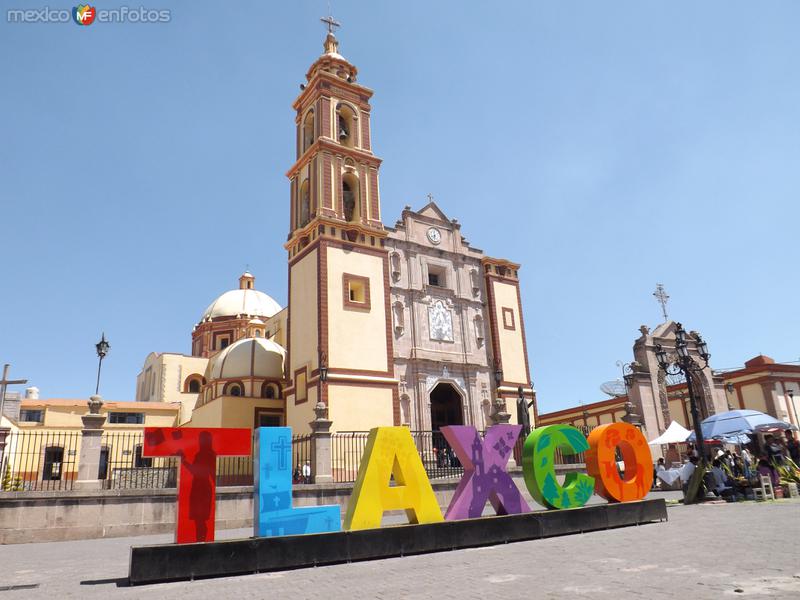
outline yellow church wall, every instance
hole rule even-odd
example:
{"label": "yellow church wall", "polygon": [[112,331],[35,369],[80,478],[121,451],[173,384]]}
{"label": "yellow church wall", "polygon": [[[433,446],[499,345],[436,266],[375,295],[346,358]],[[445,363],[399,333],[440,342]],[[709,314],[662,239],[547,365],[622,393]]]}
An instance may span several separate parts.
{"label": "yellow church wall", "polygon": [[184,425],[187,427],[219,427],[222,420],[222,403],[217,399],[195,408],[192,414],[191,420]]}
{"label": "yellow church wall", "polygon": [[317,250],[313,250],[299,261],[291,266],[291,279],[290,302],[291,309],[290,356],[291,363],[288,375],[293,379],[296,370],[307,365],[309,375],[317,366],[318,357],[317,292]]}
{"label": "yellow church wall", "polygon": [[305,434],[311,431],[309,423],[317,417],[313,410],[318,401],[318,396],[316,384],[313,384],[308,387],[307,394],[308,400],[299,404],[289,404],[287,400],[287,409],[286,422],[287,426],[291,427],[293,434]]}
{"label": "yellow church wall", "polygon": [[213,402],[221,402],[222,419],[220,427],[233,428],[253,428],[255,423],[255,414],[257,408],[261,408],[275,410],[283,413],[284,404],[282,400],[276,399],[272,400],[259,398],[224,397]]}
{"label": "yellow church wall", "polygon": [[328,395],[329,417],[333,422],[332,431],[367,431],[374,427],[393,425],[393,417],[392,392],[389,388],[345,386],[328,385]]}
{"label": "yellow church wall", "polygon": [[677,398],[675,399],[669,399],[669,407],[670,415],[671,419],[686,428],[691,428],[686,422],[682,405],[683,401]]}
{"label": "yellow church wall", "polygon": [[[353,251],[349,252],[339,248],[328,247],[327,252],[328,276],[328,358],[330,367],[337,369],[371,370],[386,373],[389,369],[387,353],[385,300],[384,299],[384,262],[382,257]],[[370,302],[370,310],[344,309],[343,273],[369,278]]]}
{"label": "yellow church wall", "polygon": [[316,249],[291,266],[290,315],[291,322],[288,376],[294,381],[296,370],[306,368],[307,380],[307,401],[296,404],[296,393],[289,393],[286,398],[286,423],[297,434],[310,432],[308,422],[314,418],[313,408],[318,400],[315,384],[310,375],[318,366],[318,282],[317,263],[319,250]]}
{"label": "yellow church wall", "polygon": [[[505,381],[523,383],[527,383],[528,379],[525,364],[525,354],[521,328],[517,290],[515,285],[493,280],[492,283],[495,302],[495,317],[497,325],[498,339],[502,359],[503,377]],[[503,318],[503,308],[513,309],[514,317],[514,330],[506,329]]]}
{"label": "yellow church wall", "polygon": [[266,320],[266,331],[268,332],[268,336],[271,340],[285,348],[287,348],[287,341],[288,306]]}
{"label": "yellow church wall", "polygon": [[745,385],[741,387],[741,393],[746,409],[754,410],[767,413],[767,406],[763,394],[763,390],[760,384],[756,383],[756,384]]}

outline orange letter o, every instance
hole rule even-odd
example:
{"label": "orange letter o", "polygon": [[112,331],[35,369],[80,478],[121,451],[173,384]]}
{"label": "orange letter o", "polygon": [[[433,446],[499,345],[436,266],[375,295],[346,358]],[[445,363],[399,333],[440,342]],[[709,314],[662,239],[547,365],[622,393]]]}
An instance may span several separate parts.
{"label": "orange letter o", "polygon": [[[599,426],[592,430],[588,438],[590,448],[586,453],[586,465],[588,474],[595,478],[596,493],[609,501],[625,502],[639,500],[645,497],[652,486],[653,476],[652,457],[646,439],[637,428],[627,423],[619,422]],[[624,464],[624,479],[620,476],[615,455],[616,447],[620,448]]]}

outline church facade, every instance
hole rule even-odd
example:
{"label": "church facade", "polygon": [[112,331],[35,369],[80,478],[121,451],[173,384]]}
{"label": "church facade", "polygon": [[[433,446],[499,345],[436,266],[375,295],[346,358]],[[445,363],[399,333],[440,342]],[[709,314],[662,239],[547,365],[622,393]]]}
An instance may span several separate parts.
{"label": "church facade", "polygon": [[379,425],[406,425],[416,430],[435,430],[447,424],[471,424],[482,430],[492,424],[491,414],[504,401],[512,422],[524,422],[522,396],[529,423],[535,423],[535,396],[529,373],[517,263],[489,257],[466,241],[457,220],[449,218],[432,200],[417,212],[407,206],[393,228],[383,224],[379,186],[380,158],[373,154],[370,99],[373,91],[359,83],[357,69],[339,53],[338,42],[329,30],[322,54],[309,68],[302,90],[293,105],[297,135],[294,162],[289,168],[289,233],[284,247],[288,256],[288,306],[283,308],[256,287],[252,273],[242,274],[238,288],[224,293],[209,306],[193,330],[191,355],[151,353],[137,379],[137,400],[181,403],[181,425],[251,427],[262,425],[290,425],[298,434],[307,431],[319,404],[324,405],[335,431],[363,431]]}

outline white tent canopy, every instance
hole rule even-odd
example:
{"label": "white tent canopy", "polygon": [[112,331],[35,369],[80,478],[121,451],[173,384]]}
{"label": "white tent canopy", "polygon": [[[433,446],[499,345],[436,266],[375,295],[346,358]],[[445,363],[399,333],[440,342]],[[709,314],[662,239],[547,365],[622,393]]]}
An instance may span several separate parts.
{"label": "white tent canopy", "polygon": [[685,442],[691,432],[673,420],[664,433],[655,439],[649,442],[649,445],[659,445]]}

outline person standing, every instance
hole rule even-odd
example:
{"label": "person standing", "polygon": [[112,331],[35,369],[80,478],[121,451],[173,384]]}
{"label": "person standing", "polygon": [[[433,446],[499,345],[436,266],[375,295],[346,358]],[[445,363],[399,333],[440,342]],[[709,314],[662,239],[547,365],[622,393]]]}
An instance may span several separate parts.
{"label": "person standing", "polygon": [[779,464],[783,464],[783,449],[777,439],[772,435],[767,435],[765,438],[765,443],[767,455],[770,463]]}
{"label": "person standing", "polygon": [[753,466],[753,458],[747,447],[743,447],[741,454],[744,470],[744,476],[749,479],[751,475]]}
{"label": "person standing", "polygon": [[789,430],[785,431],[786,439],[786,447],[788,451],[790,459],[797,465],[800,465],[800,443],[795,437],[793,432]]}

